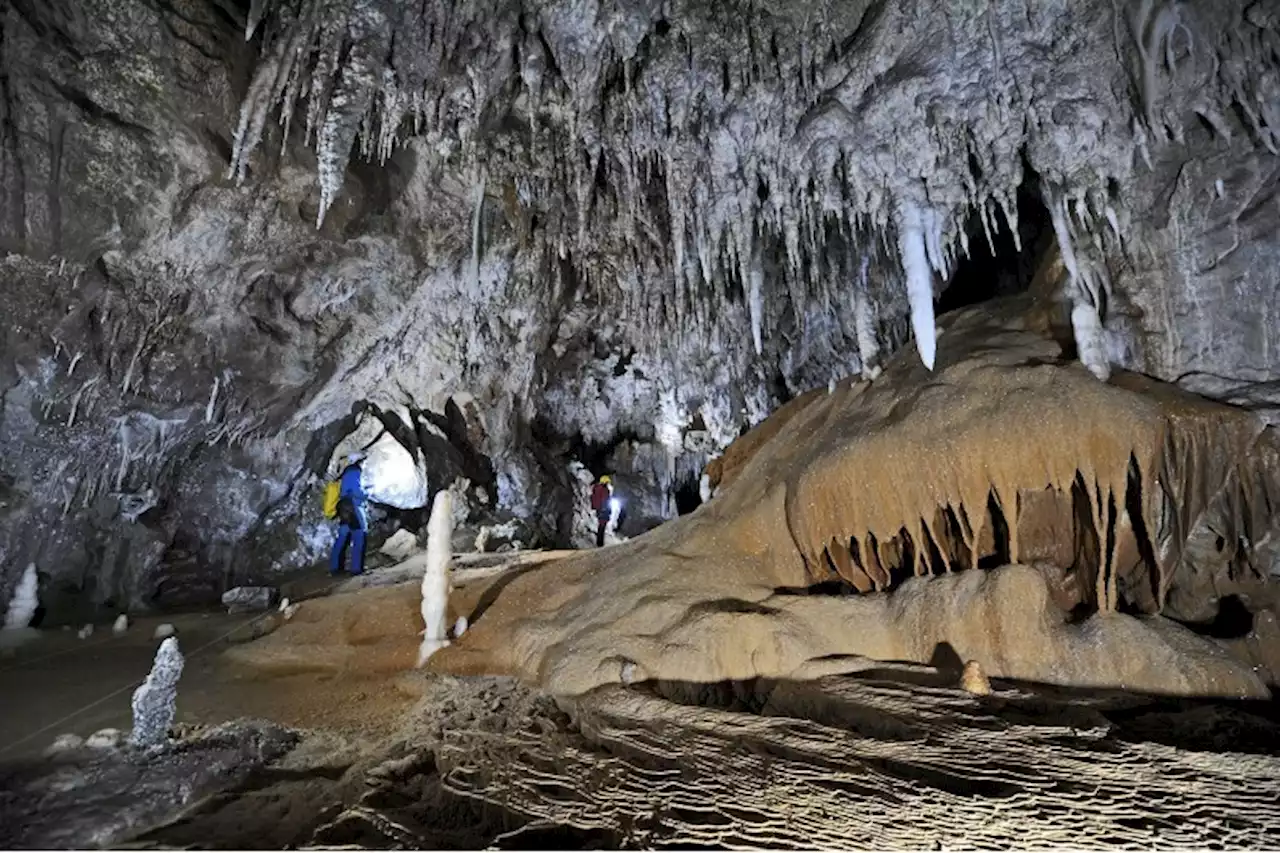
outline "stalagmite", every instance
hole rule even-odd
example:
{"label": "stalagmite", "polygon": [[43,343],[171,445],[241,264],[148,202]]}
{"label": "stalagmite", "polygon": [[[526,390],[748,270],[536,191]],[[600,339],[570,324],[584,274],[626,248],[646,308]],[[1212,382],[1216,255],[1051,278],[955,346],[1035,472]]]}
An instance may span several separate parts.
{"label": "stalagmite", "polygon": [[160,746],[165,741],[176,714],[176,686],[184,668],[184,660],[175,637],[169,637],[161,643],[154,659],[153,666],[145,681],[134,693],[132,699],[133,728],[129,738],[130,745],[138,747]]}
{"label": "stalagmite", "polygon": [[35,563],[29,563],[17,585],[12,596],[5,616],[4,631],[19,631],[28,627],[39,605],[38,594],[38,581]]}
{"label": "stalagmite", "polygon": [[447,611],[450,588],[453,525],[452,494],[446,490],[441,490],[435,497],[428,526],[427,561],[421,587],[421,613],[424,623],[417,666],[421,667],[436,651],[449,645],[447,637]]}
{"label": "stalagmite", "polygon": [[990,695],[992,691],[991,685],[980,664],[975,660],[971,660],[965,663],[961,676],[960,683],[961,688],[970,694],[979,695]]}

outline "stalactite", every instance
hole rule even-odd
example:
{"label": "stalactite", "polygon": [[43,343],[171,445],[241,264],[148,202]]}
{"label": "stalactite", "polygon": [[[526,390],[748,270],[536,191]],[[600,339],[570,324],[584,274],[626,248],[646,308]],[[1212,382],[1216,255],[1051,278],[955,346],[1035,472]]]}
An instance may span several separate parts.
{"label": "stalactite", "polygon": [[924,224],[919,207],[904,201],[900,206],[897,215],[899,250],[910,303],[910,315],[917,348],[922,361],[928,369],[933,370],[936,348],[933,296],[933,274],[929,264]]}
{"label": "stalactite", "polygon": [[1082,259],[1077,255],[1070,224],[1067,220],[1067,201],[1056,194],[1048,193],[1046,200],[1064,264],[1069,274],[1067,297],[1071,305],[1071,322],[1080,360],[1099,380],[1106,381],[1111,373],[1105,342],[1105,335],[1099,310],[1099,306],[1105,285],[1104,274],[1089,258]]}
{"label": "stalactite", "polygon": [[[919,151],[924,173],[872,152],[881,140],[851,117],[867,100],[878,74],[870,48],[889,45],[890,33],[919,23],[910,8],[885,8],[870,20],[859,3],[794,22],[763,13],[746,14],[725,42],[692,49],[689,39],[648,42],[645,63],[634,61],[645,21],[625,47],[614,32],[587,51],[536,16],[499,3],[438,0],[411,5],[382,0],[252,0],[245,33],[262,35],[262,55],[243,103],[230,172],[241,181],[276,109],[287,136],[296,103],[306,109],[306,136],[317,147],[321,221],[338,197],[352,150],[385,161],[407,134],[425,134],[468,164],[484,162],[495,182],[518,178],[533,189],[521,203],[537,214],[543,250],[572,260],[602,297],[622,303],[635,326],[701,340],[718,318],[732,316],[729,294],[742,287],[754,351],[761,357],[770,349],[769,331],[790,311],[806,344],[812,342],[805,324],[834,305],[858,305],[855,280],[831,275],[829,215],[856,224],[857,252],[872,251],[875,240],[898,240],[897,253],[909,267],[906,303],[881,280],[863,291],[887,323],[908,306],[923,360],[932,361],[931,271],[947,276],[969,239],[961,225],[975,211],[991,246],[1002,213],[1020,252],[1016,192],[1022,177],[1021,153],[1039,130],[1016,80],[995,72],[984,97],[957,102],[960,113],[938,126],[923,112],[933,93],[922,94],[894,128],[896,143]],[[1106,126],[1116,150],[1129,143],[1149,162],[1161,132],[1156,107],[1178,94],[1176,82],[1197,74],[1194,108],[1206,117],[1240,114],[1262,144],[1275,150],[1280,112],[1271,96],[1279,65],[1263,27],[1204,33],[1190,7],[1167,0],[1143,0],[1134,10],[1130,33],[1139,53],[1142,115],[1121,116]],[[1094,373],[1105,374],[1095,346],[1107,295],[1099,267],[1076,247],[1076,328]],[[988,42],[996,66],[1031,25],[979,15],[956,18],[965,35]],[[1118,239],[1127,217],[1120,200],[1091,198],[1068,217],[1104,217]],[[1074,172],[1072,190],[1100,186],[1129,165],[1114,158]],[[850,31],[868,43],[826,56],[816,45],[839,45]],[[518,134],[480,127],[486,115],[509,116]],[[636,285],[614,295],[623,263]],[[684,13],[725,23],[710,9]],[[1195,63],[1214,58],[1211,74]],[[676,32],[696,32],[697,19]],[[894,199],[914,199],[908,211]]]}

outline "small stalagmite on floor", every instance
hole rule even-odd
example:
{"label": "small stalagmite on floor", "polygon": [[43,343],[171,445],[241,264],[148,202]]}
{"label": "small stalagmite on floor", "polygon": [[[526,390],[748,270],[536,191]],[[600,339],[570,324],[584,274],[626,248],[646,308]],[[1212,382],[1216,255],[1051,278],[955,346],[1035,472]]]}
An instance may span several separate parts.
{"label": "small stalagmite on floor", "polygon": [[991,684],[978,661],[970,660],[965,665],[961,674],[960,683],[961,688],[972,695],[990,695],[992,691]]}
{"label": "small stalagmite on floor", "polygon": [[434,499],[428,529],[427,561],[421,585],[421,613],[424,624],[417,665],[421,667],[436,652],[449,645],[447,613],[451,588],[450,575],[451,571],[453,522],[452,495],[448,490],[440,490]]}
{"label": "small stalagmite on floor", "polygon": [[175,637],[169,637],[162,641],[157,651],[152,668],[143,684],[132,695],[133,726],[129,739],[130,745],[137,747],[152,747],[165,743],[176,714],[177,684],[184,667],[184,660]]}

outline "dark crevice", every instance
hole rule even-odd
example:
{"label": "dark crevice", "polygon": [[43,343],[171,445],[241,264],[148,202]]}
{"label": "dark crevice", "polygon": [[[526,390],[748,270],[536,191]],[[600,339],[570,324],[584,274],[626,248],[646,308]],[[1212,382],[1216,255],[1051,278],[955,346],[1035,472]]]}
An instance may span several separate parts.
{"label": "dark crevice", "polygon": [[[1142,594],[1143,599],[1150,595],[1142,611],[1153,612],[1158,611],[1161,582],[1161,575],[1150,534],[1146,527],[1143,510],[1144,500],[1142,489],[1142,480],[1136,456],[1131,454],[1125,500],[1126,509],[1133,532],[1136,539],[1142,566],[1146,569],[1146,588]],[[1125,605],[1132,604],[1137,605],[1138,593],[1130,593],[1127,597],[1130,601],[1121,601]]]}
{"label": "dark crevice", "polygon": [[1070,614],[1071,621],[1079,621],[1096,612],[1101,604],[1096,598],[1096,581],[1105,570],[1105,564],[1098,564],[1099,547],[1102,541],[1094,523],[1094,497],[1090,492],[1081,473],[1077,472],[1070,489],[1073,525],[1073,547],[1074,559],[1071,569],[1079,580],[1084,592],[1082,599]]}
{"label": "dark crevice", "polygon": [[1199,635],[1218,639],[1240,639],[1252,633],[1254,629],[1254,615],[1245,605],[1241,598],[1233,594],[1220,599],[1217,613],[1211,622],[1203,623],[1180,623]]}
{"label": "dark crevice", "polygon": [[84,113],[90,120],[104,122],[122,131],[144,137],[149,137],[152,133],[147,128],[111,110],[105,108],[91,100],[87,94],[47,77],[46,82],[60,95]]}
{"label": "dark crevice", "polygon": [[1016,198],[1020,249],[1003,215],[998,213],[988,217],[993,229],[990,246],[979,214],[974,212],[965,226],[969,244],[969,254],[959,256],[955,270],[938,301],[937,308],[939,314],[959,308],[1027,291],[1046,251],[1052,246],[1055,239],[1049,212],[1045,206],[1034,173],[1019,186]]}
{"label": "dark crevice", "polygon": [[674,500],[678,515],[687,515],[697,509],[702,502],[698,478],[688,478],[677,484],[674,494]]}
{"label": "dark crevice", "polygon": [[67,128],[67,123],[60,117],[50,122],[48,143],[49,149],[49,174],[46,194],[48,210],[50,235],[50,248],[55,255],[62,252],[63,235],[61,186],[62,182],[63,158]]}

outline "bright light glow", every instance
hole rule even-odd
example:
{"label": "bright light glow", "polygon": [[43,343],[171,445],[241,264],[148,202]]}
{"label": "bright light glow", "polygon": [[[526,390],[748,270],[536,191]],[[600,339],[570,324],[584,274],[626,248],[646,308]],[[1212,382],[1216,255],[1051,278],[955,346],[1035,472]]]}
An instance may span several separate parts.
{"label": "bright light glow", "polygon": [[610,506],[611,512],[615,515],[619,513],[621,508],[621,503],[620,499],[616,498],[610,498]]}
{"label": "bright light glow", "polygon": [[362,484],[370,500],[402,509],[415,509],[426,505],[428,492],[425,473],[407,450],[388,433],[367,450],[362,466]]}

